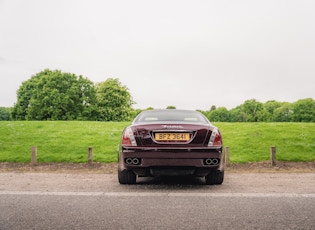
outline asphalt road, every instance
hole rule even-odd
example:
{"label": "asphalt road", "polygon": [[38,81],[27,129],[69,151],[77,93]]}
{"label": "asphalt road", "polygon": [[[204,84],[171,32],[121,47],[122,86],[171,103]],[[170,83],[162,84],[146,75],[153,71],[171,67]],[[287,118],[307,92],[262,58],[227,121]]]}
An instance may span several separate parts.
{"label": "asphalt road", "polygon": [[138,185],[118,185],[116,175],[92,174],[25,173],[0,173],[0,229],[315,229],[315,173],[239,173],[227,174],[224,184],[220,186],[211,186],[205,185],[203,180],[182,178],[170,179],[142,179]]}

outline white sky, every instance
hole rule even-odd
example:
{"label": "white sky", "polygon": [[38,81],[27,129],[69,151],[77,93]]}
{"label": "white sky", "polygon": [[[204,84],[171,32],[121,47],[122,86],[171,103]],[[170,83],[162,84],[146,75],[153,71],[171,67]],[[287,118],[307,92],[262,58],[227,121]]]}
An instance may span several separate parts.
{"label": "white sky", "polygon": [[272,100],[293,102],[308,97],[315,98],[315,0],[193,0],[189,1],[181,0],[98,0],[0,0],[0,106],[13,106],[16,101],[16,92],[22,82],[46,68],[82,75],[94,82],[105,81],[108,77],[119,78],[123,85],[127,86],[136,103],[133,107],[144,109],[148,107],[163,108],[172,105],[178,108],[208,110],[213,105],[226,107],[231,109],[249,99],[256,99],[262,102]]}

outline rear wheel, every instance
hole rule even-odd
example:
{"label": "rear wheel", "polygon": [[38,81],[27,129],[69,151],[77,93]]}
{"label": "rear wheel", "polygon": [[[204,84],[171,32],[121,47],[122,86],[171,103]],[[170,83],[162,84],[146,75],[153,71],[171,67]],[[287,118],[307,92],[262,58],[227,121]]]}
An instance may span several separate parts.
{"label": "rear wheel", "polygon": [[205,177],[206,183],[206,184],[211,185],[218,184],[222,184],[224,179],[224,171],[217,170],[215,171],[214,171],[210,173]]}
{"label": "rear wheel", "polygon": [[120,171],[118,168],[118,179],[120,184],[135,184],[136,182],[136,175],[133,171],[127,170]]}

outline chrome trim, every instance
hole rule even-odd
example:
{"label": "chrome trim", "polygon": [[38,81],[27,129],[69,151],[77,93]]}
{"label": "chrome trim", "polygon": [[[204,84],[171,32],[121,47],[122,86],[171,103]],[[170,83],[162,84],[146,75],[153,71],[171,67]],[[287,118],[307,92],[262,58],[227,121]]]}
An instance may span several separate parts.
{"label": "chrome trim", "polygon": [[161,130],[153,130],[150,132],[165,132],[163,133],[168,132],[189,132],[190,133],[195,132],[197,131],[187,130],[175,130],[167,129],[163,129]]}

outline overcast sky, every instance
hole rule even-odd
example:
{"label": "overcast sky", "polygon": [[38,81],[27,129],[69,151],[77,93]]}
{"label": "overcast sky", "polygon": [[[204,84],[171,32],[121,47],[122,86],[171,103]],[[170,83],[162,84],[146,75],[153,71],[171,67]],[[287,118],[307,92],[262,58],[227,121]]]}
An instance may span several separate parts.
{"label": "overcast sky", "polygon": [[0,106],[11,107],[16,101],[16,92],[22,83],[44,69],[58,70],[84,76],[94,82],[104,81],[108,78],[118,78],[122,84],[128,87],[135,102],[134,107],[144,109],[148,107],[163,108],[172,105],[178,108],[208,110],[212,105],[221,106],[231,109],[249,99],[256,99],[262,102],[272,100],[293,102],[299,99],[315,97],[315,0],[193,0],[189,1],[181,0],[98,0],[0,0]]}

